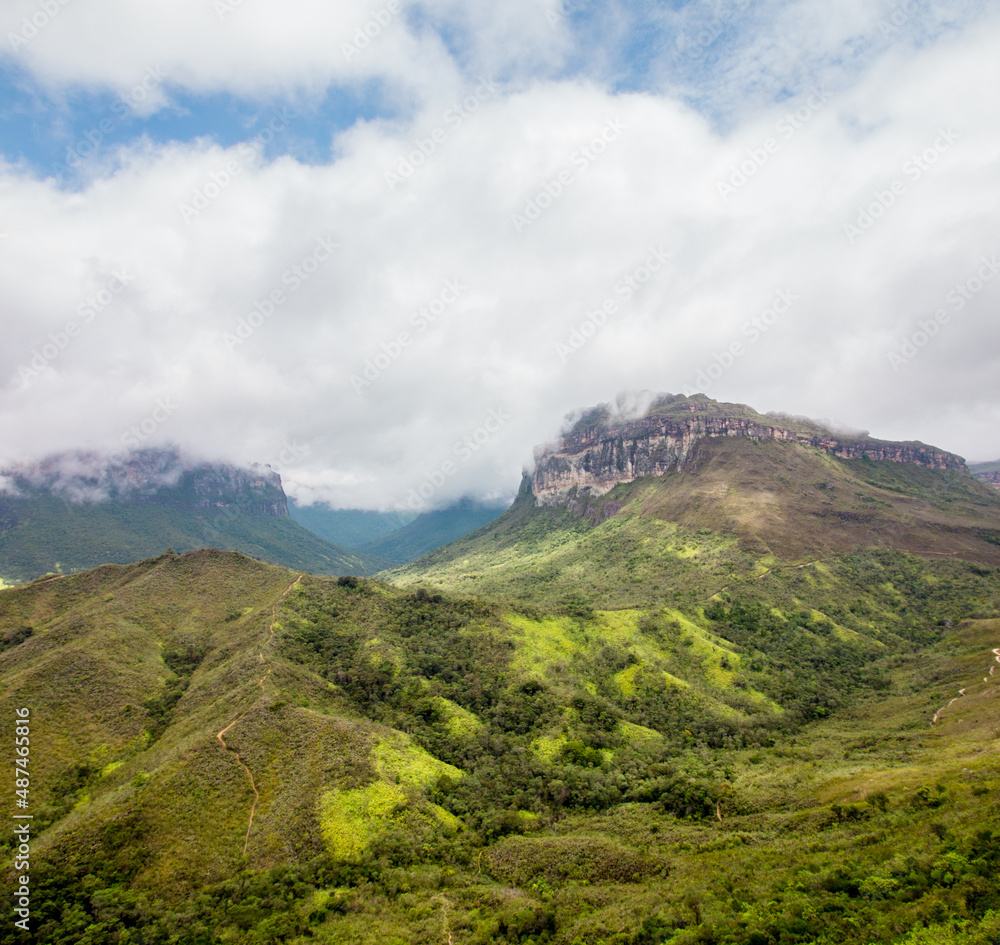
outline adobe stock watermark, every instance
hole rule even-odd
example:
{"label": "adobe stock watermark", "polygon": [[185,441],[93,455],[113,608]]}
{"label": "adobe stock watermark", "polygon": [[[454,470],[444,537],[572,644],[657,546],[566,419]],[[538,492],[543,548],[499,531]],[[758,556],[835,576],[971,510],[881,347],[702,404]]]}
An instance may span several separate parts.
{"label": "adobe stock watermark", "polygon": [[274,108],[271,117],[266,127],[248,142],[243,142],[237,146],[237,153],[241,159],[230,158],[222,168],[212,172],[206,182],[194,190],[188,203],[182,203],[178,205],[181,218],[189,225],[201,215],[211,204],[229,188],[236,178],[244,169],[244,162],[256,158],[260,151],[275,139],[279,132],[286,130],[290,124],[298,115],[290,107]]}
{"label": "adobe stock watermark", "polygon": [[589,142],[579,148],[571,155],[569,166],[559,171],[553,179],[546,181],[540,190],[528,200],[522,212],[512,214],[512,222],[518,234],[535,223],[542,215],[565,191],[572,183],[596,161],[607,152],[609,146],[616,141],[627,128],[627,124],[618,117],[607,121],[600,133]]}
{"label": "adobe stock watermark", "polygon": [[428,134],[419,136],[414,139],[414,149],[398,157],[394,170],[384,172],[384,179],[391,193],[398,186],[413,177],[416,172],[448,139],[450,134],[458,129],[477,112],[480,106],[496,93],[497,87],[492,78],[481,77],[477,86],[458,103],[453,103],[442,115],[443,125],[438,125]]}
{"label": "adobe stock watermark", "polygon": [[910,157],[902,166],[900,172],[903,176],[895,178],[886,187],[873,192],[873,201],[865,206],[857,208],[855,223],[843,223],[843,229],[848,242],[852,244],[872,229],[875,225],[907,190],[907,181],[914,183],[920,180],[960,138],[950,127],[946,129],[939,129],[938,135],[933,144]]}
{"label": "adobe stock watermark", "polygon": [[67,350],[80,335],[82,331],[94,322],[135,279],[123,268],[115,271],[102,288],[79,305],[77,311],[78,319],[70,319],[61,328],[47,334],[47,340],[32,350],[30,361],[26,364],[20,364],[18,368],[18,378],[22,381],[20,390],[23,390]]}
{"label": "adobe stock watermark", "polygon": [[26,16],[22,17],[20,32],[8,32],[8,39],[14,52],[32,41],[48,26],[51,21],[57,17],[64,7],[68,6],[71,0],[42,0],[38,5],[38,9],[30,18]]}
{"label": "adobe stock watermark", "polygon": [[266,465],[279,474],[297,465],[311,454],[311,447],[307,444],[301,444],[292,438],[285,441],[280,449]]}
{"label": "adobe stock watermark", "polygon": [[422,334],[436,322],[469,288],[456,279],[446,281],[444,288],[435,299],[416,310],[409,316],[409,322],[414,329],[413,333],[405,330],[401,331],[391,340],[380,345],[380,351],[372,357],[365,360],[361,374],[351,374],[350,382],[356,394],[361,395],[362,391],[380,378]]}
{"label": "adobe stock watermark", "polygon": [[363,26],[356,30],[351,42],[341,44],[341,50],[347,62],[351,61],[354,57],[361,54],[382,33],[392,20],[402,12],[403,5],[401,0],[389,0],[386,7],[375,12],[372,16]]}
{"label": "adobe stock watermark", "polygon": [[431,497],[452,477],[457,474],[462,465],[470,460],[495,438],[510,420],[512,416],[502,407],[490,410],[479,426],[452,445],[451,452],[458,460],[447,459],[430,471],[425,470],[423,481],[407,495],[405,506],[412,511],[420,512],[425,510]]}
{"label": "adobe stock watermark", "polygon": [[672,255],[661,247],[649,247],[649,254],[640,265],[616,282],[613,294],[603,300],[600,306],[593,310],[588,310],[579,325],[571,331],[565,342],[556,343],[556,352],[561,362],[565,363],[571,355],[582,349],[605,325],[609,317],[617,315],[620,310],[620,305],[628,301],[651,280],[653,276],[664,269]]}
{"label": "adobe stock watermark", "polygon": [[217,15],[220,21],[224,20],[238,10],[243,4],[243,0],[213,0],[213,8]]}
{"label": "adobe stock watermark", "polygon": [[789,289],[783,289],[778,291],[767,307],[746,321],[741,328],[739,335],[747,341],[734,341],[724,350],[715,354],[710,362],[696,374],[693,385],[686,385],[683,390],[684,396],[692,396],[698,393],[705,393],[755,345],[759,342],[761,338],[777,324],[781,317],[787,314],[800,298]]}
{"label": "adobe stock watermark", "polygon": [[329,261],[335,250],[341,246],[330,237],[320,237],[312,251],[296,264],[287,268],[280,277],[280,284],[286,288],[275,287],[266,295],[255,302],[252,311],[238,321],[232,332],[226,332],[223,337],[223,341],[230,352],[247,341],[264,322],[269,318],[282,306]]}
{"label": "adobe stock watermark", "polygon": [[545,18],[553,30],[557,29],[569,20],[574,13],[585,12],[594,6],[593,0],[558,0],[555,9],[545,11]]}
{"label": "adobe stock watermark", "polygon": [[906,336],[898,349],[887,352],[888,361],[894,372],[898,371],[918,355],[951,321],[953,316],[964,310],[1000,273],[1000,258],[995,254],[990,257],[982,257],[979,265],[975,272],[963,282],[959,283],[946,293],[945,298],[948,307],[939,307],[931,317],[920,320],[918,329]]}
{"label": "adobe stock watermark", "polygon": [[88,158],[93,156],[119,123],[126,119],[167,79],[160,65],[146,69],[142,79],[127,92],[120,94],[110,109],[114,117],[102,119],[98,124],[85,132],[71,145],[67,147],[63,162],[53,162],[52,168],[56,177],[61,183]]}
{"label": "adobe stock watermark", "polygon": [[905,2],[894,5],[892,13],[885,17],[880,18],[877,25],[883,38],[887,38],[899,32],[920,10],[920,4],[913,0],[905,0]]}
{"label": "adobe stock watermark", "polygon": [[120,437],[120,442],[125,449],[130,451],[141,449],[160,427],[167,423],[180,407],[169,395],[157,399],[149,414],[140,421],[127,429]]}
{"label": "adobe stock watermark", "polygon": [[702,28],[690,39],[684,32],[679,37],[677,43],[677,56],[683,56],[696,61],[701,59],[709,48],[714,45],[725,32],[751,4],[754,0],[732,0],[728,7],[723,9],[713,21]]}
{"label": "adobe stock watermark", "polygon": [[733,165],[728,178],[717,182],[717,189],[724,200],[735,194],[751,180],[770,160],[781,149],[782,145],[790,139],[819,111],[830,101],[830,95],[825,89],[813,86],[807,89],[807,96],[804,102],[793,110],[788,111],[778,119],[774,126],[777,137],[767,137],[758,147],[750,148],[737,165]]}

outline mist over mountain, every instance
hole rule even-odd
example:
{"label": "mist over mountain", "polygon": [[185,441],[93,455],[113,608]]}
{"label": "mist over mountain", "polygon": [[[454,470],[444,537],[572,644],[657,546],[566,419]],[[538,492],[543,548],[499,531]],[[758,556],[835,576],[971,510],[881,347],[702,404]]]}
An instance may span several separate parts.
{"label": "mist over mountain", "polygon": [[177,450],[146,450],[110,457],[81,452],[56,455],[35,464],[13,466],[3,471],[0,495],[0,576],[9,582],[29,580],[43,574],[78,571],[108,562],[126,563],[163,552],[169,547],[181,552],[206,547],[236,550],[267,560],[320,573],[369,573],[383,565],[321,540],[291,519],[280,476],[267,466],[241,467],[188,460]]}

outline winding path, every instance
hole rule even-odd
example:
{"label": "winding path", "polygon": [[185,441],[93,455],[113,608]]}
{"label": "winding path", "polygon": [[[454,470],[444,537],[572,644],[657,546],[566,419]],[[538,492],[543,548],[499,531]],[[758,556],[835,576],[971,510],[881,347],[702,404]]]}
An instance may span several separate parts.
{"label": "winding path", "polygon": [[[258,703],[256,699],[251,705],[217,734],[217,738],[223,749],[232,753],[235,757],[237,762],[245,771],[254,795],[254,799],[251,806],[243,851],[244,858],[247,853],[249,838],[256,810],[260,799],[260,795],[251,770],[242,759],[239,752],[228,746],[224,738],[225,734],[246,716],[251,709]],[[269,645],[273,639],[275,626],[277,619],[277,606],[302,579],[303,575],[299,575],[296,579],[281,595],[272,607],[272,618],[267,639],[258,654],[262,665],[267,663],[263,652],[264,646]],[[271,674],[273,667],[268,665],[267,670],[259,681],[262,695],[267,678]]]}
{"label": "winding path", "polygon": [[[966,688],[959,690],[959,695],[951,700],[944,706],[937,711],[931,721],[930,725],[936,724],[941,714],[949,707],[960,698],[964,697],[966,692]],[[994,654],[996,663],[1000,664],[1000,648],[994,648],[991,652]],[[996,668],[996,666],[990,665],[989,676],[993,676]],[[984,677],[984,682],[988,681],[988,677]]]}

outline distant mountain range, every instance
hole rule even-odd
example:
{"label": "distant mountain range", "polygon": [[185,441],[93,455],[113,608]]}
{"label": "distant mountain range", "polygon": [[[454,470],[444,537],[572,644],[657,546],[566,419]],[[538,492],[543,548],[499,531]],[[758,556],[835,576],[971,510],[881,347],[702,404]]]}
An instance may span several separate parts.
{"label": "distant mountain range", "polygon": [[291,496],[288,501],[288,510],[291,518],[323,539],[350,550],[360,551],[366,544],[377,541],[407,525],[417,517],[416,512],[398,511],[384,512],[354,509],[334,509],[323,503],[308,505],[300,504]]}
{"label": "distant mountain range", "polygon": [[364,576],[415,560],[425,553],[481,527],[504,511],[465,500],[450,508],[426,513],[334,510],[325,505],[299,506],[287,499],[279,475],[264,465],[248,468],[188,461],[177,450],[147,450],[112,459],[89,453],[60,454],[38,463],[0,471],[0,580],[14,584],[49,573],[72,573],[107,563],[127,563],[154,556],[170,548],[180,553],[207,547],[236,551],[274,563],[319,574]]}

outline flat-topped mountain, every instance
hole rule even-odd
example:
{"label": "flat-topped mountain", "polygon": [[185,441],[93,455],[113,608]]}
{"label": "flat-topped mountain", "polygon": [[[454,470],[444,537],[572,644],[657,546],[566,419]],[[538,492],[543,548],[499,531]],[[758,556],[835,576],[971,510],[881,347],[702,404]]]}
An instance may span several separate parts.
{"label": "flat-topped mountain", "polygon": [[991,568],[1000,565],[1000,494],[969,474],[960,456],[917,442],[892,443],[857,433],[842,433],[815,422],[782,415],[765,416],[745,406],[717,403],[704,396],[664,396],[656,398],[641,418],[622,418],[606,405],[584,412],[555,445],[536,450],[536,469],[525,473],[517,502],[496,521],[395,573],[398,582],[556,602],[574,597],[617,606],[647,605],[666,593],[709,597],[735,574],[767,575],[770,568],[809,566],[867,549],[890,549],[935,560],[960,559]]}
{"label": "flat-topped mountain", "polygon": [[684,468],[695,446],[705,438],[743,438],[758,442],[769,440],[798,443],[814,447],[837,458],[910,463],[936,470],[966,470],[963,458],[918,442],[899,443],[874,439],[863,433],[844,434],[833,431],[816,422],[783,415],[762,415],[744,405],[719,403],[703,395],[658,395],[644,416],[632,419],[616,419],[607,403],[584,413],[561,438],[557,447],[538,450],[530,489],[539,505],[560,504],[572,493],[601,496],[619,484]]}
{"label": "flat-topped mountain", "polygon": [[59,453],[36,463],[15,465],[2,472],[6,493],[15,497],[48,494],[80,503],[111,500],[154,501],[167,489],[180,489],[190,494],[192,507],[204,510],[233,507],[261,516],[284,517],[288,516],[288,504],[279,475],[269,467],[256,464],[246,468],[226,464],[199,462],[186,459],[175,449],[148,449],[131,453],[107,457],[91,452]]}
{"label": "flat-topped mountain", "polygon": [[325,574],[370,573],[380,565],[363,554],[350,552],[320,538],[291,519],[280,476],[269,467],[257,465],[247,468],[190,460],[175,450],[150,449],[111,458],[92,453],[62,453],[37,463],[14,466],[0,472],[0,577],[9,583],[25,581],[50,572],[75,572],[106,563],[127,563],[159,554],[169,547],[181,552],[207,547],[234,550],[283,565]]}

